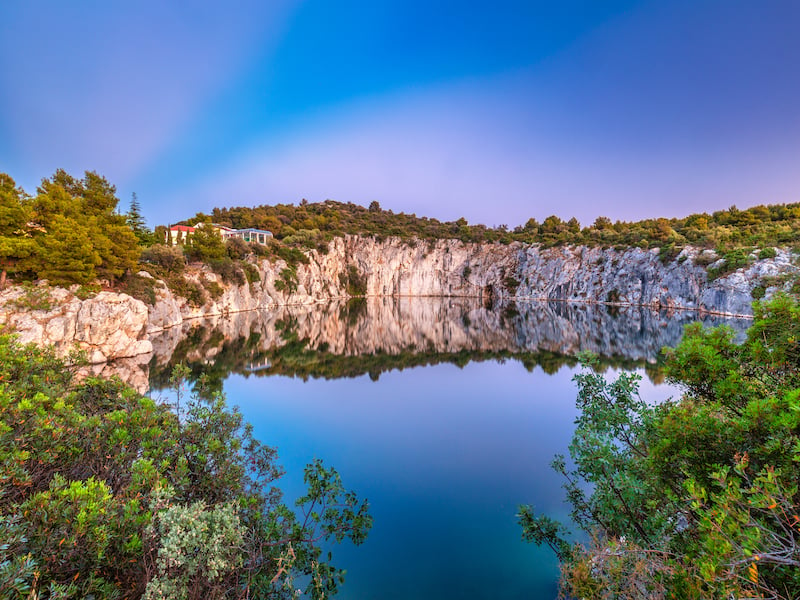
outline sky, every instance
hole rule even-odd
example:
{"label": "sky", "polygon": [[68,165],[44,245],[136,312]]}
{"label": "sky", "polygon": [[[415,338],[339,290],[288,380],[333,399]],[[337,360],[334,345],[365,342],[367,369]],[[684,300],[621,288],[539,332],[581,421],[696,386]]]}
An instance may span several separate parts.
{"label": "sky", "polygon": [[172,223],[215,207],[335,200],[367,205],[375,199],[386,209],[448,220],[514,226],[553,214],[589,225],[600,215],[622,221],[800,201],[800,3],[795,0],[497,0],[490,2],[435,0],[243,0],[215,1],[3,0],[0,4],[0,167],[30,193],[59,167],[75,175],[93,169],[116,184],[123,211],[135,192],[150,226]]}

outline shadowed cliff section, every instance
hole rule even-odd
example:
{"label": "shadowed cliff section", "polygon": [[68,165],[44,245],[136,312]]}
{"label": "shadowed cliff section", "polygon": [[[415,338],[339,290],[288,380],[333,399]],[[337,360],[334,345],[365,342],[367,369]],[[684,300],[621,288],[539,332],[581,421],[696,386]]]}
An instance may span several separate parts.
{"label": "shadowed cliff section", "polygon": [[164,332],[153,339],[155,355],[150,364],[150,384],[153,389],[166,387],[172,365],[181,361],[190,367],[193,378],[204,374],[214,387],[231,373],[250,375],[280,375],[305,378],[378,377],[385,371],[446,362],[462,366],[471,361],[512,359],[520,361],[530,370],[538,366],[547,372],[556,372],[563,364],[575,364],[579,353],[589,351],[600,356],[604,366],[645,367],[653,378],[659,378],[658,359],[661,348],[678,343],[685,324],[698,320],[707,325],[729,324],[742,335],[750,321],[679,311],[656,311],[639,307],[617,307],[551,302],[502,303],[492,309],[471,298],[368,298],[317,306],[288,306],[270,312],[254,311],[194,322]]}

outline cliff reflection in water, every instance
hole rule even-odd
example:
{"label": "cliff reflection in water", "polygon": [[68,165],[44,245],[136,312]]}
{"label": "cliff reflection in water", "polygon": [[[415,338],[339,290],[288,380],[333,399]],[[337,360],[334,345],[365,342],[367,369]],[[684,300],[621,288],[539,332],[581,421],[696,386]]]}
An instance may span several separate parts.
{"label": "cliff reflection in water", "polygon": [[205,374],[212,389],[221,388],[221,383],[230,373],[325,378],[355,377],[366,374],[375,379],[388,370],[446,362],[462,365],[474,360],[513,359],[521,361],[529,370],[539,365],[547,372],[556,372],[563,364],[575,364],[579,353],[587,350],[600,356],[604,365],[626,367],[644,366],[651,379],[658,380],[661,376],[657,361],[662,347],[676,345],[686,324],[698,320],[709,326],[727,323],[742,336],[751,321],[699,315],[692,312],[660,312],[642,308],[559,303],[517,303],[488,309],[477,300],[456,298],[369,298],[325,305],[281,307],[269,312],[247,312],[188,324],[153,337],[154,355],[149,365],[149,381],[151,390],[167,388],[171,367],[181,361],[190,367],[193,378]]}

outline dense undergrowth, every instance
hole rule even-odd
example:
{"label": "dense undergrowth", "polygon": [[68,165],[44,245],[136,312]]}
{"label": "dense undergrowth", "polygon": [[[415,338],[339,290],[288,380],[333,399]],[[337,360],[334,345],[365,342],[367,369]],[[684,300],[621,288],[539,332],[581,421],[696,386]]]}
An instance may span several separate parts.
{"label": "dense undergrowth", "polygon": [[561,591],[565,597],[595,599],[695,599],[764,598],[787,600],[800,598],[800,322],[800,306],[795,298],[778,296],[767,303],[754,305],[755,319],[744,344],[736,345],[728,328],[704,329],[698,324],[689,326],[681,343],[667,354],[666,372],[669,379],[683,390],[682,398],[653,406],[638,397],[638,376],[627,372],[611,383],[590,369],[576,376],[580,414],[570,449],[573,467],[561,456],[553,464],[563,475],[574,522],[587,533],[590,544],[571,544],[564,526],[523,506],[521,518],[525,539],[551,545],[562,561]]}
{"label": "dense undergrowth", "polygon": [[293,598],[299,586],[314,598],[330,597],[344,576],[323,556],[318,542],[328,539],[362,541],[371,525],[366,503],[344,489],[337,473],[316,461],[304,470],[308,491],[292,508],[284,503],[276,484],[281,472],[273,449],[257,443],[238,411],[227,408],[223,397],[198,381],[188,397],[181,384],[189,371],[178,368],[171,377],[178,401],[171,407],[140,395],[117,380],[76,379],[72,369],[48,351],[19,345],[9,336],[0,336],[0,597],[5,599],[222,598]]}

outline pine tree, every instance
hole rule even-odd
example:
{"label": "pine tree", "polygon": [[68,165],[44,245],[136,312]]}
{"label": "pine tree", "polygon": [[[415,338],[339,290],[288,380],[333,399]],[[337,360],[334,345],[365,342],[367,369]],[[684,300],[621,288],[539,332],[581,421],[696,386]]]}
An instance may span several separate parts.
{"label": "pine tree", "polygon": [[28,230],[28,221],[31,214],[23,191],[17,187],[13,179],[6,174],[0,172],[0,290],[5,287],[7,273],[15,273],[22,259],[29,257],[35,251],[35,245]]}
{"label": "pine tree", "polygon": [[207,262],[224,260],[227,256],[226,247],[219,233],[212,225],[210,219],[209,219],[197,225],[194,232],[187,242],[185,250],[187,257],[191,260]]}
{"label": "pine tree", "polygon": [[39,238],[39,244],[37,276],[58,285],[67,285],[75,283],[83,284],[91,282],[97,275],[96,267],[103,261],[95,248],[88,228],[74,219],[57,215],[53,220],[48,234]]}
{"label": "pine tree", "polygon": [[141,208],[135,191],[131,198],[130,207],[126,215],[126,220],[127,224],[133,232],[141,246],[149,246],[153,244],[155,240],[152,232],[147,228],[145,220],[141,213]]}

